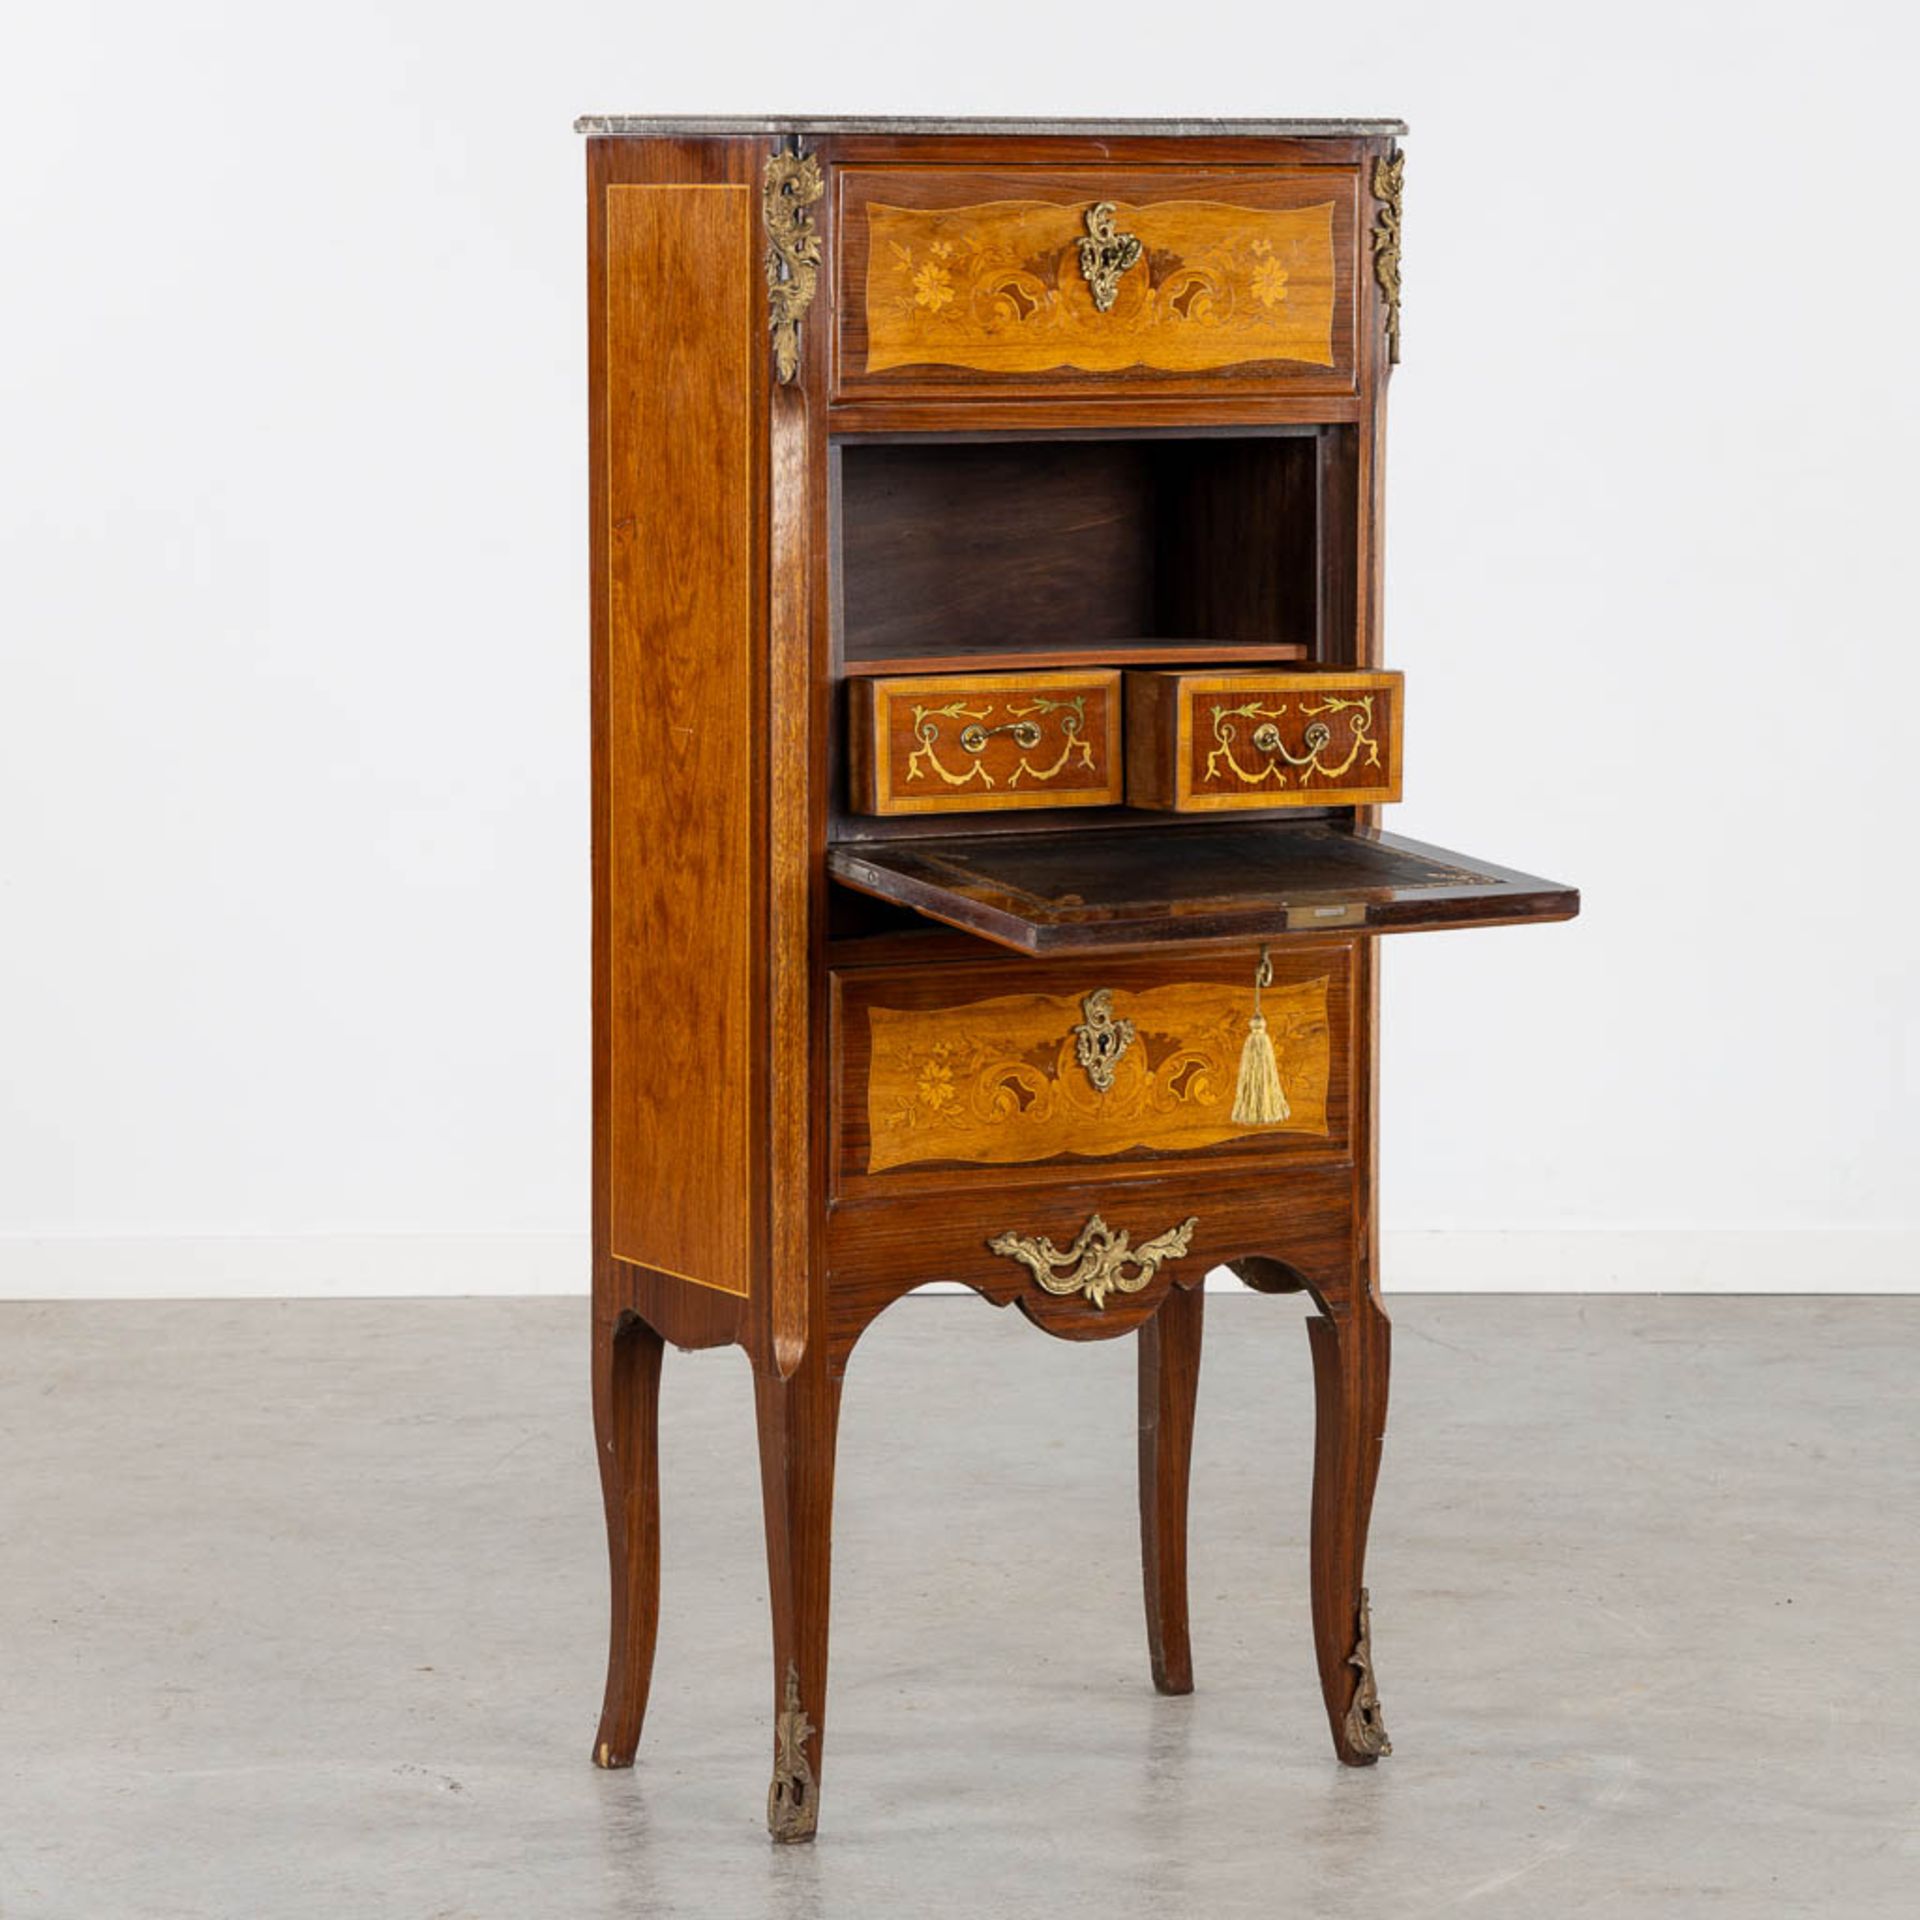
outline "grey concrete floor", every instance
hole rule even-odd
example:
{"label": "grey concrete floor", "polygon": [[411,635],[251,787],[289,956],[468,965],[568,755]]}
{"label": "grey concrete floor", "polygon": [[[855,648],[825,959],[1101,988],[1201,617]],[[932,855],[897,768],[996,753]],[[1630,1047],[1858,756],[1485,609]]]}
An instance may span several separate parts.
{"label": "grey concrete floor", "polygon": [[590,1767],[605,1623],[604,1558],[586,1407],[584,1304],[568,1301],[4,1306],[0,1319],[0,1917],[355,1916],[942,1916],[1861,1915],[1920,1914],[1920,1479],[1913,1436],[1920,1300],[1405,1299],[1397,1302],[1396,1400],[1371,1554],[1377,1664],[1396,1753],[1371,1773],[1334,1766],[1312,1675],[1304,1576],[1311,1389],[1296,1300],[1210,1298],[1194,1503],[1195,1695],[1161,1700],[1147,1681],[1132,1508],[1132,1342],[1069,1348],[969,1298],[912,1299],[882,1318],[853,1360],[842,1424],[833,1690],[819,1843],[777,1851],[764,1841],[770,1668],[747,1370],[739,1354],[668,1355],[665,1608],[651,1721],[633,1773]]}

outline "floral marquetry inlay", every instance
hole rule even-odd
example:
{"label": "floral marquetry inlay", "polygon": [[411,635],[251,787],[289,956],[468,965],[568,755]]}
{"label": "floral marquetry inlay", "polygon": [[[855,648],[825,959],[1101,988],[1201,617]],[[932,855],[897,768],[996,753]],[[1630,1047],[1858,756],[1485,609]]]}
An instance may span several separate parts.
{"label": "floral marquetry inlay", "polygon": [[[1082,1058],[1083,997],[1019,994],[942,1009],[869,1008],[872,1054],[867,1084],[868,1172],[929,1160],[1011,1165],[1069,1155],[1096,1157],[1136,1150],[1181,1151],[1249,1137],[1250,1129],[1231,1120],[1249,1005],[1246,987],[1229,983],[1196,983],[1110,993],[1110,1017],[1131,1027],[1133,1040],[1112,1058],[1105,1088],[1096,1085]],[[1262,1004],[1286,1093],[1287,1120],[1263,1131],[1326,1135],[1330,1048],[1326,976],[1269,990]]]}
{"label": "floral marquetry inlay", "polygon": [[[870,244],[866,306],[868,373],[910,364],[939,364],[1008,374],[1070,368],[1112,373],[1135,367],[1192,373],[1268,359],[1332,367],[1336,268],[1333,202],[1278,210],[1199,200],[1100,203],[1091,233],[1087,206],[1015,200],[951,208],[912,208],[873,202],[867,208]],[[1091,246],[1098,271],[1083,270]]]}

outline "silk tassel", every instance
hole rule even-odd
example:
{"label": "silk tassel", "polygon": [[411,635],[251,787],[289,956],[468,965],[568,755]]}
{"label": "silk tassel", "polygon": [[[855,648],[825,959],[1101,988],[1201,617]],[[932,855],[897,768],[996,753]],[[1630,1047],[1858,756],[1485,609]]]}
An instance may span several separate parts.
{"label": "silk tassel", "polygon": [[1291,1115],[1282,1084],[1275,1047],[1260,1005],[1261,989],[1272,985],[1273,973],[1269,950],[1263,946],[1255,976],[1254,1005],[1239,1067],[1236,1095],[1231,1117],[1236,1126],[1266,1126],[1285,1121]]}

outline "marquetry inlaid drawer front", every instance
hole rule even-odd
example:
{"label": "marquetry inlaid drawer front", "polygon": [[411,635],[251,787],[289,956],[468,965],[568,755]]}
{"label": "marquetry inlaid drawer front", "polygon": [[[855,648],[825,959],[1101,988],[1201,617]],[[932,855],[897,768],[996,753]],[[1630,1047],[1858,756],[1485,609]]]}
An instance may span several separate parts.
{"label": "marquetry inlaid drawer front", "polygon": [[1127,800],[1133,806],[1184,812],[1273,807],[1369,805],[1397,801],[1401,796],[1402,676],[1395,672],[1316,671],[1221,674],[1139,671],[1126,674]]}
{"label": "marquetry inlaid drawer front", "polygon": [[1335,167],[1177,173],[1169,171],[852,169],[839,176],[840,325],[836,381],[842,392],[929,384],[1025,387],[1212,383],[1222,378],[1298,391],[1353,391],[1359,171]]}
{"label": "marquetry inlaid drawer front", "polygon": [[1327,945],[1275,954],[1273,983],[1259,997],[1281,1080],[1280,1114],[1258,1125],[1234,1120],[1242,1053],[1249,1033],[1259,949],[1145,961],[1008,963],[840,973],[834,979],[841,1182],[907,1170],[1032,1167],[1054,1162],[1085,1175],[1094,1165],[1193,1154],[1341,1152],[1348,1128],[1350,948]]}
{"label": "marquetry inlaid drawer front", "polygon": [[868,679],[849,682],[851,803],[856,811],[883,815],[1117,805],[1122,789],[1120,674],[1115,670]]}

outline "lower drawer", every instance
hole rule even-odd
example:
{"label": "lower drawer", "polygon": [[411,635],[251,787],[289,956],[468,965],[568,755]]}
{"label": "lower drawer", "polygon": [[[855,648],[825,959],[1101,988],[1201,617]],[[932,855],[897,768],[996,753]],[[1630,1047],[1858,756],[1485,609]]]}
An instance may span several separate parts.
{"label": "lower drawer", "polygon": [[834,975],[835,1129],[839,1189],[909,1173],[1058,1166],[1084,1175],[1090,1161],[1128,1165],[1175,1156],[1345,1155],[1351,1102],[1351,946],[1289,946],[1275,954],[1273,983],[1259,997],[1280,1075],[1282,1115],[1261,1125],[1240,1125],[1232,1119],[1242,1054],[1253,1009],[1257,948],[1109,961],[1002,961],[849,971]]}

